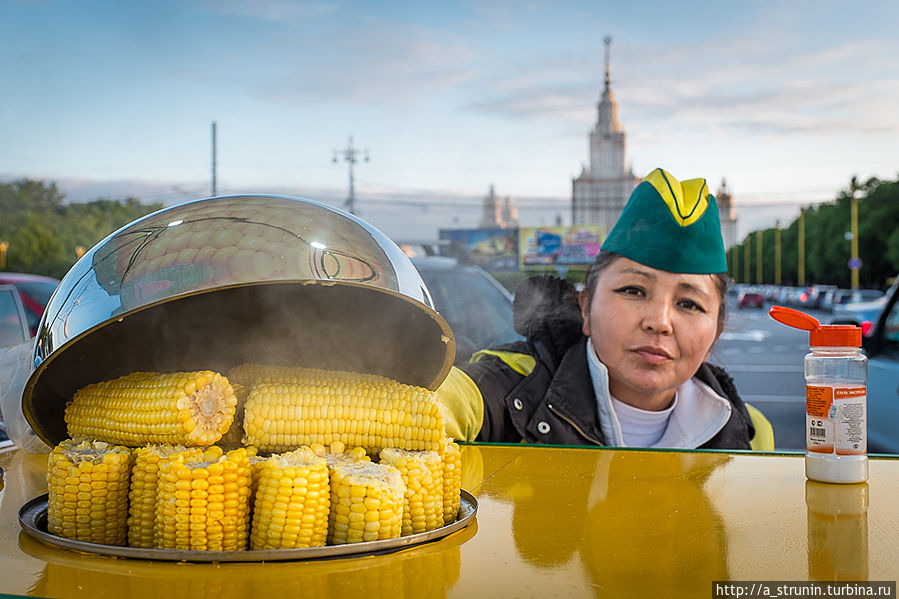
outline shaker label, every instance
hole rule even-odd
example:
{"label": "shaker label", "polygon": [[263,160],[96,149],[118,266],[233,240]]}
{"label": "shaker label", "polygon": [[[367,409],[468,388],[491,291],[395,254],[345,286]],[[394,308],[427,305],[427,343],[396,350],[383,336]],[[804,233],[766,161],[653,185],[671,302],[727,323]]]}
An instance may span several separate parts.
{"label": "shaker label", "polygon": [[835,404],[837,408],[837,413],[834,421],[836,434],[835,447],[837,455],[859,455],[867,453],[866,414],[866,387],[856,387],[854,388],[835,388]]}
{"label": "shaker label", "polygon": [[866,387],[827,387],[807,386],[807,424],[806,431],[808,451],[841,455],[861,455],[867,453],[866,436]]}
{"label": "shaker label", "polygon": [[828,414],[833,403],[834,395],[834,389],[831,387],[820,387],[808,386],[806,395],[807,411],[807,415],[822,418],[829,418]]}

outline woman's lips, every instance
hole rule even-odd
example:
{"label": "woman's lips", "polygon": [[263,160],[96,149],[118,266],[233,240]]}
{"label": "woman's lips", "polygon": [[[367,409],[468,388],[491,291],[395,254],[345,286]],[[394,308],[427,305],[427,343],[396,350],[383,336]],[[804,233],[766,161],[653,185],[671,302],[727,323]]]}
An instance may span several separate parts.
{"label": "woman's lips", "polygon": [[661,348],[647,347],[640,347],[633,350],[633,351],[649,364],[656,365],[662,364],[672,359],[672,356],[667,352]]}

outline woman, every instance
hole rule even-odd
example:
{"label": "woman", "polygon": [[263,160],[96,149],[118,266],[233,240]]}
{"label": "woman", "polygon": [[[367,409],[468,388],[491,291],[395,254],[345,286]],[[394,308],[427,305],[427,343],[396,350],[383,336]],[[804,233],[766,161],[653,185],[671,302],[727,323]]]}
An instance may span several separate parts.
{"label": "woman", "polygon": [[656,169],[636,188],[588,274],[583,291],[579,295],[569,282],[543,275],[523,282],[515,296],[515,327],[527,340],[477,353],[465,367],[453,370],[438,392],[448,414],[448,433],[464,440],[668,448],[773,449],[773,432],[761,413],[743,403],[725,370],[704,362],[723,329],[725,313],[726,261],[716,203],[702,179],[679,182],[662,169]]}

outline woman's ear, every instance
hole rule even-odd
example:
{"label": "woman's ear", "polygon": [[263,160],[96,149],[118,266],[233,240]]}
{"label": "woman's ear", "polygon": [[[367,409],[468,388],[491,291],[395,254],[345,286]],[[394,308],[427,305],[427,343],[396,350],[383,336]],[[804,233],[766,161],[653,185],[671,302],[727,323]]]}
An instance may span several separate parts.
{"label": "woman's ear", "polygon": [[590,312],[590,298],[584,290],[581,290],[578,296],[578,302],[581,312],[583,320],[582,329],[583,334],[588,337],[590,336],[590,320],[589,316]]}

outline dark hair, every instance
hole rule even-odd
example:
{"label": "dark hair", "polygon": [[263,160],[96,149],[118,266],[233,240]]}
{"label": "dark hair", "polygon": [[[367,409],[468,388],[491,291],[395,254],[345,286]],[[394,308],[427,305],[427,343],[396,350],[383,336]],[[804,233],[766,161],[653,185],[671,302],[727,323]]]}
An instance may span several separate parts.
{"label": "dark hair", "polygon": [[[585,277],[583,293],[585,294],[588,306],[591,303],[600,274],[610,265],[623,256],[606,250],[600,250]],[[728,284],[728,279],[726,273],[709,274],[713,281],[720,300],[720,303],[717,320],[717,332],[719,336],[723,332],[726,320],[726,295]]]}

